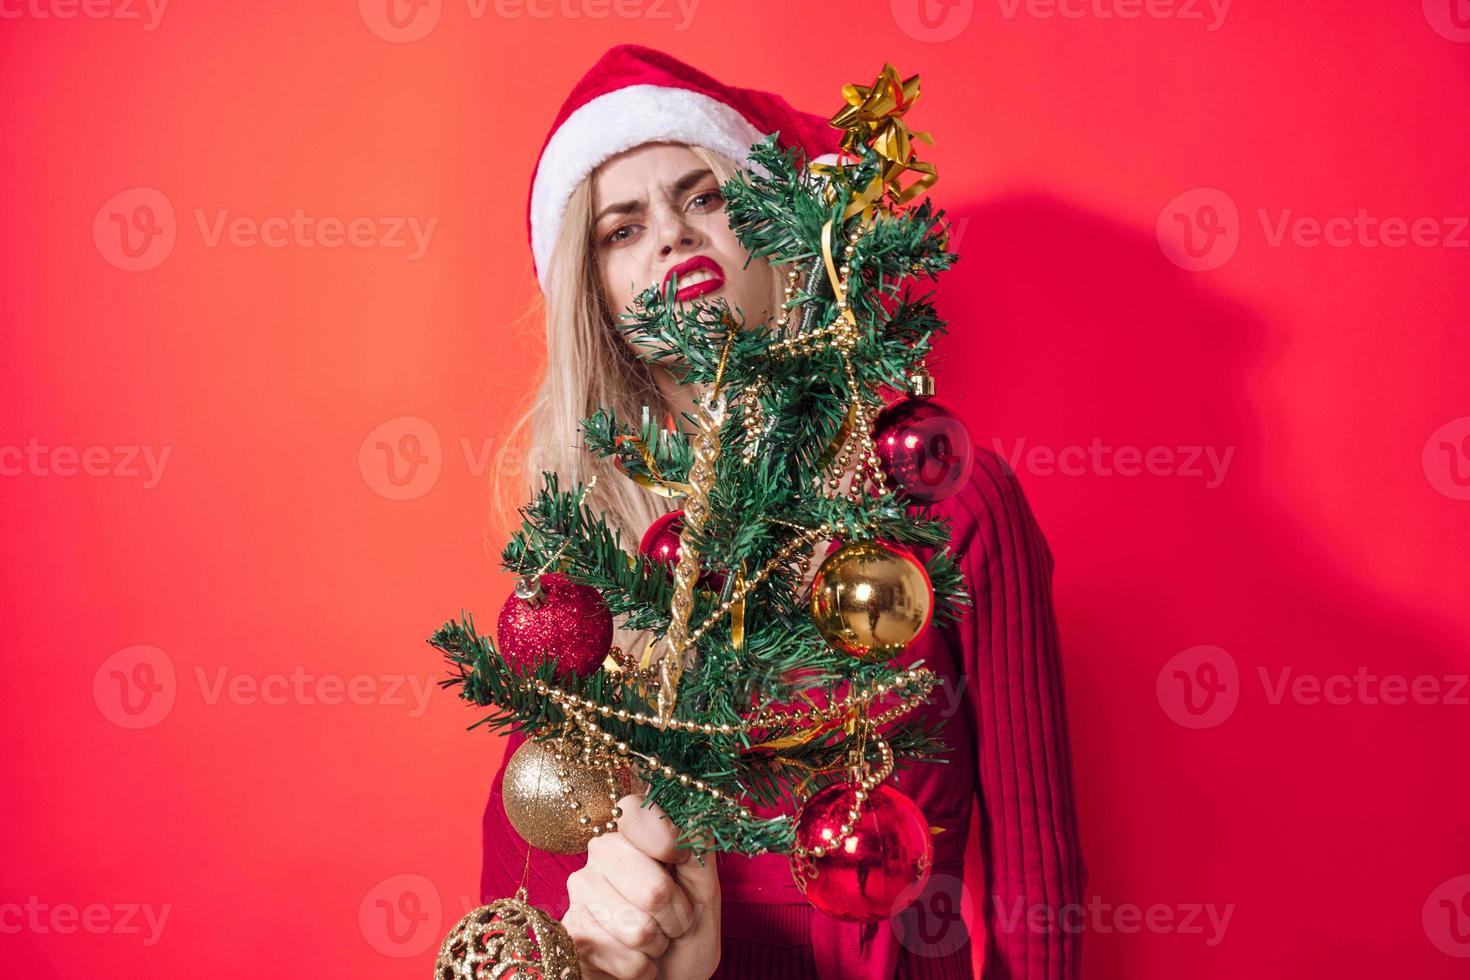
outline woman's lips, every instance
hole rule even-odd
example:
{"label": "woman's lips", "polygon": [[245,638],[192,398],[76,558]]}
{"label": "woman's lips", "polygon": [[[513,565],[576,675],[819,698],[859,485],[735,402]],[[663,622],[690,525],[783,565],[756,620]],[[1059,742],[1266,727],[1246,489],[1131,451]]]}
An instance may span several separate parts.
{"label": "woman's lips", "polygon": [[685,302],[717,290],[724,285],[725,279],[722,267],[714,260],[706,256],[695,256],[670,268],[664,277],[663,284],[666,288],[671,278],[677,274],[680,286],[675,296],[676,301]]}

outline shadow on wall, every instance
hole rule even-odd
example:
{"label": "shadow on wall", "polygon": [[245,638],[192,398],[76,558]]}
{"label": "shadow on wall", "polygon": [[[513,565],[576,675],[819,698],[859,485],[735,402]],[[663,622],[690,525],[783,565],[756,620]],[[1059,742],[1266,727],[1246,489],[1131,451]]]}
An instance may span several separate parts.
{"label": "shadow on wall", "polygon": [[[1332,687],[1347,703],[1311,700],[1312,681],[1360,674],[1450,677],[1458,669],[1447,625],[1378,591],[1368,576],[1342,565],[1286,508],[1267,467],[1271,439],[1252,405],[1252,372],[1275,357],[1292,324],[1267,322],[1212,289],[1209,275],[1181,271],[1163,255],[1152,229],[1136,230],[1042,195],[961,204],[948,212],[959,261],[941,280],[935,297],[951,328],[933,364],[941,397],[963,414],[977,443],[1002,455],[1018,474],[1054,552],[1074,765],[1091,897],[1104,906],[1165,904],[1174,910],[1172,927],[1126,933],[1107,911],[1087,910],[1088,976],[1250,976],[1266,961],[1291,976],[1349,975],[1375,961],[1418,976],[1447,976],[1453,962],[1426,943],[1419,913],[1427,895],[1457,868],[1470,871],[1470,840],[1447,832],[1386,867],[1371,858],[1417,814],[1443,807],[1448,748],[1462,738],[1464,710],[1444,704],[1385,705],[1372,681]],[[1191,902],[1235,907],[1222,930],[1200,917],[1192,934],[1182,923]]]}

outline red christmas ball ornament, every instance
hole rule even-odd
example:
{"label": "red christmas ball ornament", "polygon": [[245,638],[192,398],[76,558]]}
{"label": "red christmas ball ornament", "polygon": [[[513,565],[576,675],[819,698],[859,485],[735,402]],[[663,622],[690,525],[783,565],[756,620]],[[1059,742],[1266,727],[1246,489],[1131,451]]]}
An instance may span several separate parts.
{"label": "red christmas ball ornament", "polygon": [[569,674],[584,676],[598,669],[610,651],[613,632],[612,616],[600,593],[594,588],[576,583],[560,573],[521,576],[500,613],[497,632],[498,649],[507,662],[521,672],[549,659],[557,661],[557,677]]}
{"label": "red christmas ball ornament", "polygon": [[910,394],[885,407],[874,420],[873,437],[880,464],[887,479],[911,498],[926,503],[942,500],[958,492],[969,479],[974,459],[972,440],[964,424],[951,410],[933,399],[933,380],[925,372],[910,377]]}
{"label": "red christmas ball ornament", "polygon": [[[933,863],[933,839],[926,819],[915,801],[888,783],[879,784],[859,805],[854,784],[844,782],[827,786],[808,799],[797,813],[796,843],[809,851],[820,846],[825,853],[790,857],[794,882],[816,909],[830,916],[852,922],[876,922],[892,918],[917,899],[928,881]],[[843,839],[841,829],[856,806],[861,812],[852,833]]]}
{"label": "red christmas ball ornament", "polygon": [[[680,509],[661,515],[649,527],[641,538],[638,549],[640,553],[654,561],[665,564],[672,570],[677,564],[681,551],[681,536],[684,526],[684,511]],[[722,591],[727,580],[724,571],[716,570],[714,572],[702,574],[695,584],[699,587],[716,592]]]}
{"label": "red christmas ball ornament", "polygon": [[640,540],[639,552],[652,560],[672,566],[677,563],[681,544],[680,537],[683,527],[684,510],[674,510],[659,517],[651,524]]}

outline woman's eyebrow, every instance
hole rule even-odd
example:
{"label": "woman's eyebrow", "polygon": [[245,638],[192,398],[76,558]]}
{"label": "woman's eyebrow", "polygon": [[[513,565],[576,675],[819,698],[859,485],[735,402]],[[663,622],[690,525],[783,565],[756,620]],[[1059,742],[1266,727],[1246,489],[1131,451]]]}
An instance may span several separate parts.
{"label": "woman's eyebrow", "polygon": [[[670,195],[676,197],[697,185],[707,177],[714,176],[709,168],[699,168],[688,172],[676,180],[670,188]],[[633,212],[645,205],[645,199],[639,199],[611,204],[601,210],[594,220],[599,222],[609,214],[624,214]]]}

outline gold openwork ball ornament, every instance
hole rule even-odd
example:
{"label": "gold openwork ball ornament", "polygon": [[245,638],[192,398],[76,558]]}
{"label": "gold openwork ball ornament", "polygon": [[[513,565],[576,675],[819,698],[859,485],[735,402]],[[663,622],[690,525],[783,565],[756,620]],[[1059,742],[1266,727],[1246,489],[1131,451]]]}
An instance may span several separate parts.
{"label": "gold openwork ball ornament", "polygon": [[527,739],[515,752],[505,769],[502,788],[504,810],[512,826],[533,847],[560,854],[575,854],[584,852],[597,827],[612,819],[612,811],[617,800],[633,791],[631,773],[625,766],[614,769],[613,787],[609,787],[605,768],[583,765],[575,754],[566,754],[560,760],[552,747]]}
{"label": "gold openwork ball ornament", "polygon": [[582,977],[573,940],[559,921],[527,902],[524,889],[513,897],[499,900],[471,911],[452,928],[442,943],[434,968],[434,980],[491,980],[534,977],[538,980],[578,980]]}
{"label": "gold openwork ball ornament", "polygon": [[823,561],[812,583],[811,611],[818,629],[831,645],[863,660],[882,661],[896,657],[929,623],[933,605],[933,590],[927,571],[912,553],[900,546],[880,541],[863,541],[844,545]]}

